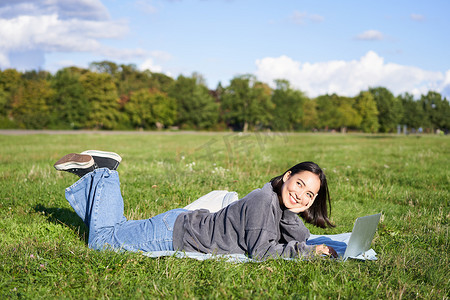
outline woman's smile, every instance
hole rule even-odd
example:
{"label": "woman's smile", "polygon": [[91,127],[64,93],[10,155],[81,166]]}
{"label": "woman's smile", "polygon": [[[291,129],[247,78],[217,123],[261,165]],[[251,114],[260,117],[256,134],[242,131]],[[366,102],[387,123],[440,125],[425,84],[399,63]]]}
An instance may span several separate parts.
{"label": "woman's smile", "polygon": [[292,203],[295,204],[299,203],[298,202],[296,199],[295,195],[290,194],[290,198]]}
{"label": "woman's smile", "polygon": [[283,177],[284,182],[281,188],[281,196],[280,203],[284,205],[288,209],[295,213],[299,213],[304,211],[308,209],[313,203],[319,191],[320,187],[320,180],[317,174],[307,171],[303,171],[295,174],[291,174],[291,172],[287,172]]}

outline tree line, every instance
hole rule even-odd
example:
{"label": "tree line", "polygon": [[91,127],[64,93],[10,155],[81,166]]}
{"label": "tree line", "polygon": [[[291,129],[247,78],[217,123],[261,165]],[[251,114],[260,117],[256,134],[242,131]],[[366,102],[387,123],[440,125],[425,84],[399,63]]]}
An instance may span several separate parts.
{"label": "tree line", "polygon": [[411,131],[433,132],[438,129],[447,132],[450,127],[450,102],[438,93],[431,91],[417,99],[407,93],[395,96],[386,87],[375,87],[361,92],[354,97],[345,97],[334,94],[310,98],[303,91],[292,88],[287,80],[275,80],[276,87],[272,88],[251,74],[235,76],[225,88],[220,82],[215,90],[209,90],[200,74],[194,73],[190,76],[180,75],[175,79],[160,73],[138,70],[134,64],[118,65],[110,61],[92,62],[88,68],[66,67],[53,74],[46,71],[32,71],[20,72],[14,69],[0,70],[0,128],[55,129],[105,129],[110,130],[172,128],[203,130],[261,130],[288,131],[325,130],[351,130],[372,133],[394,133],[399,125],[405,126]]}

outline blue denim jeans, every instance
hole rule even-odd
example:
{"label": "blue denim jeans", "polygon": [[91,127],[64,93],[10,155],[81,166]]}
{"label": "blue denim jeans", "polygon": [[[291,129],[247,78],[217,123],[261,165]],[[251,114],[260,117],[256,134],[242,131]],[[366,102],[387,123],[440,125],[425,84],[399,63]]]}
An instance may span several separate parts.
{"label": "blue denim jeans", "polygon": [[90,248],[102,250],[106,248],[115,249],[122,249],[130,251],[156,251],[173,250],[173,229],[175,221],[178,215],[187,210],[183,209],[174,209],[151,218],[143,220],[127,220],[124,214],[124,206],[123,199],[121,195],[119,177],[117,171],[113,171],[105,168],[101,168],[87,174],[71,186],[65,190],[65,195],[70,204],[89,229],[89,237],[88,244]]}

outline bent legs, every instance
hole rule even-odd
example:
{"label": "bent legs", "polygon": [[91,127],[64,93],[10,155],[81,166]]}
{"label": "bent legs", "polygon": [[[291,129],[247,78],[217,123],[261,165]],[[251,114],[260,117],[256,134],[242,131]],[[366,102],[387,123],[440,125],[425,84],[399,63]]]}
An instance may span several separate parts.
{"label": "bent legs", "polygon": [[88,244],[90,248],[97,249],[101,249],[108,247],[115,249],[122,249],[132,251],[150,251],[173,250],[173,226],[178,215],[185,210],[181,209],[172,210],[149,219],[139,220],[127,220],[124,215],[124,208],[123,199],[121,195],[119,177],[117,172],[105,168],[101,168],[87,174],[65,191],[66,198],[77,213],[89,229],[89,237]]}

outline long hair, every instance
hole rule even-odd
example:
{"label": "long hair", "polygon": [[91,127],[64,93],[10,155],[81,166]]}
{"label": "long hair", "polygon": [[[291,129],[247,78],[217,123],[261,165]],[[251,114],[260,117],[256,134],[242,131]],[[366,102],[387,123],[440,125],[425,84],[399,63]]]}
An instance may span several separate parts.
{"label": "long hair", "polygon": [[[302,162],[292,167],[281,175],[271,179],[271,183],[274,190],[280,198],[281,196],[281,188],[284,183],[283,180],[283,176],[290,171],[292,175],[304,171],[308,171],[318,175],[320,182],[320,188],[317,196],[311,207],[307,210],[299,214],[305,221],[321,228],[330,227],[335,227],[328,218],[328,209],[331,215],[331,202],[326,177],[323,171],[316,163],[307,161],[308,162]],[[326,206],[328,201],[328,207]]]}

